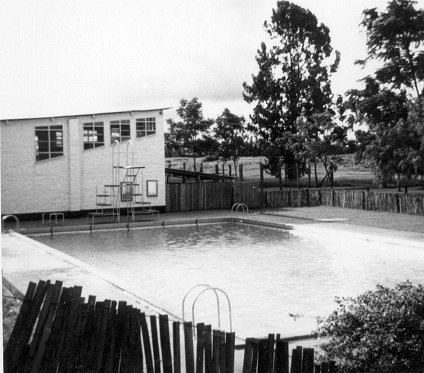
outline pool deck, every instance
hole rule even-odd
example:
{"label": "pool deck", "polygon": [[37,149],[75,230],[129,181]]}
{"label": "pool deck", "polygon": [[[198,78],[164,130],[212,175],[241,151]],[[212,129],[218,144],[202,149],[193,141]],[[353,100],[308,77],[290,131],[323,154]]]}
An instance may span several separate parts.
{"label": "pool deck", "polygon": [[[307,233],[340,232],[354,234],[370,240],[392,242],[407,247],[411,245],[424,248],[424,216],[405,215],[326,207],[301,208],[263,210],[245,214],[233,214],[229,211],[201,211],[182,213],[166,213],[140,223],[130,223],[130,229],[134,226],[151,226],[168,225],[180,222],[192,224],[222,219],[238,218],[245,221],[254,221],[260,224],[285,225]],[[40,221],[21,223],[21,231],[2,234],[2,257],[3,285],[15,295],[24,294],[30,281],[37,282],[41,280],[62,281],[64,286],[79,285],[83,287],[83,296],[96,295],[98,300],[110,299],[126,301],[147,314],[167,313],[172,316],[179,317],[142,298],[142,288],[139,294],[133,294],[120,285],[119,278],[114,278],[112,274],[107,274],[85,263],[31,239],[26,234],[41,230],[47,233],[51,227],[42,226]],[[89,227],[87,219],[65,219],[65,227],[53,225],[54,231],[75,229],[88,231]],[[106,228],[106,224],[96,224],[94,230]],[[121,228],[125,228],[127,223],[121,223]]]}

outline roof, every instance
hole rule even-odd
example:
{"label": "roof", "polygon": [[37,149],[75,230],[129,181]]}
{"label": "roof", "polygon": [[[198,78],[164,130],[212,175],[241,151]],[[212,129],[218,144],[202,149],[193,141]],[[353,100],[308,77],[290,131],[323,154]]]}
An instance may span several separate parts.
{"label": "roof", "polygon": [[131,113],[136,112],[140,112],[159,111],[171,109],[171,107],[163,107],[165,108],[145,109],[129,110],[113,112],[90,113],[83,114],[65,115],[46,116],[42,117],[35,117],[19,118],[1,119],[1,121],[12,121],[33,120],[43,119],[66,118],[73,118],[87,116],[105,115],[116,114]]}
{"label": "roof", "polygon": [[191,171],[178,169],[169,168],[165,168],[165,172],[167,175],[171,175],[175,177],[180,177],[188,179],[201,180],[233,180],[234,178],[230,176],[219,175],[215,174],[211,174],[200,172]]}

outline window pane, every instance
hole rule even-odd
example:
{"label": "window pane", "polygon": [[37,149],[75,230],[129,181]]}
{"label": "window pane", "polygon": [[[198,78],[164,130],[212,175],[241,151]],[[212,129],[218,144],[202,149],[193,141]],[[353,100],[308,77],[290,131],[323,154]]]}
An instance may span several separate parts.
{"label": "window pane", "polygon": [[53,152],[59,152],[63,153],[63,146],[62,142],[54,141],[52,141],[50,145],[50,151]]}
{"label": "window pane", "polygon": [[127,136],[129,137],[130,135],[130,126],[128,125],[122,125],[121,128],[121,135],[122,137]]}
{"label": "window pane", "polygon": [[63,125],[55,125],[53,126],[39,126],[35,128],[35,135],[36,157],[36,161],[48,159],[55,157],[63,156]]}
{"label": "window pane", "polygon": [[42,160],[49,159],[49,154],[47,153],[37,153],[36,156],[36,160],[38,161]]}
{"label": "window pane", "polygon": [[48,136],[49,132],[44,130],[38,130],[37,128],[36,132],[36,136],[38,139],[38,141],[47,141],[49,140]]}
{"label": "window pane", "polygon": [[[96,122],[94,123],[84,123],[83,137],[84,141],[84,149],[91,149],[97,147],[104,146],[104,122]],[[119,129],[119,125],[118,127],[117,131]]]}
{"label": "window pane", "polygon": [[49,142],[43,141],[38,141],[38,152],[46,152],[48,155],[49,149]]}

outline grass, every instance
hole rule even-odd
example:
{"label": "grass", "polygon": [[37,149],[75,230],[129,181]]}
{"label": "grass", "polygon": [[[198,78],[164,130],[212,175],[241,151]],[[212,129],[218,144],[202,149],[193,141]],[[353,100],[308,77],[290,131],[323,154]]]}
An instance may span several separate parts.
{"label": "grass", "polygon": [[[337,171],[334,175],[335,186],[353,187],[360,186],[377,186],[374,182],[372,171],[363,164],[356,164],[352,154],[342,155],[342,164],[339,165]],[[243,171],[244,179],[248,181],[259,181],[260,177],[260,163],[265,163],[264,157],[241,157],[238,163],[243,165]],[[187,170],[193,170],[193,158],[166,158],[166,167],[169,167],[182,169],[185,162]],[[219,161],[207,162],[203,162],[203,158],[196,159],[197,171],[200,171],[200,163],[203,163],[203,172],[210,173],[215,173],[215,167],[218,163],[220,175],[222,173],[222,168],[223,162]],[[270,174],[264,173],[264,182],[267,187],[271,188],[279,186],[279,180]],[[317,174],[319,183],[325,176],[325,170],[322,163],[317,163]],[[229,165],[231,165],[232,171],[232,176],[234,176],[234,165],[230,162],[226,162],[224,165],[225,176],[229,174]],[[300,186],[309,186],[309,180],[307,174],[299,179]],[[315,187],[315,181],[313,164],[311,164],[311,187]],[[297,185],[297,181],[288,181],[287,186],[293,187]],[[283,173],[283,185],[287,185],[286,184]]]}
{"label": "grass", "polygon": [[22,301],[15,298],[9,290],[3,285],[2,288],[2,301],[3,323],[3,348],[5,348],[12,332],[14,326],[22,304]]}

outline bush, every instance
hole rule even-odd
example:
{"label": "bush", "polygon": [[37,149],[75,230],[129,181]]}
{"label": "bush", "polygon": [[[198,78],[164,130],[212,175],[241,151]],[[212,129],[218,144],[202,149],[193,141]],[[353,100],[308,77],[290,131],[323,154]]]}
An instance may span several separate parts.
{"label": "bush", "polygon": [[378,285],[376,291],[369,291],[355,298],[336,298],[337,308],[327,319],[318,321],[318,334],[329,339],[321,345],[323,357],[327,360],[335,360],[343,372],[422,372],[424,365],[424,289],[422,285],[414,286],[411,282],[407,281],[396,285],[393,289]]}

